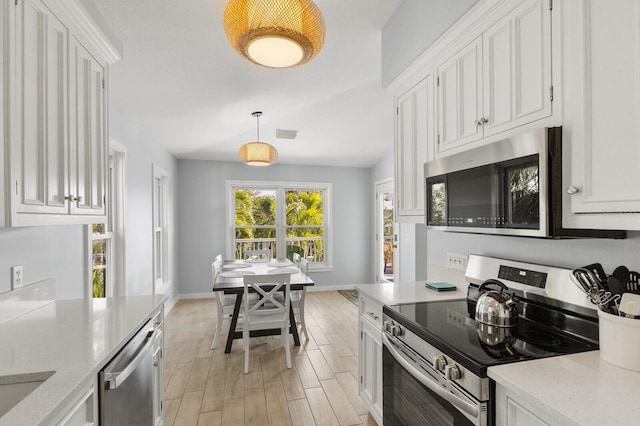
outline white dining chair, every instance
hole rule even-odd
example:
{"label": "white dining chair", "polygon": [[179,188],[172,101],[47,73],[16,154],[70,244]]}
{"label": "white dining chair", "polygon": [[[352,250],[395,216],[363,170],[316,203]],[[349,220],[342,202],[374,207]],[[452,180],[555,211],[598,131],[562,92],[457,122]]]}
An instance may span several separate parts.
{"label": "white dining chair", "polygon": [[244,250],[244,255],[245,259],[262,260],[267,260],[267,261],[271,259],[271,250],[269,249],[246,249],[248,250]]}
{"label": "white dining chair", "polygon": [[[289,336],[290,330],[289,312],[290,308],[290,274],[267,274],[263,275],[247,275],[243,276],[244,285],[243,318],[244,374],[249,372],[249,347],[250,331],[280,328],[282,343],[285,349],[287,368],[291,368],[291,352]],[[251,289],[259,295],[258,300],[254,302],[249,298]],[[277,298],[276,295],[284,293],[284,298]]]}
{"label": "white dining chair", "polygon": [[[296,320],[296,325],[299,323],[301,327],[301,332],[305,333],[305,339],[308,340],[309,336],[307,331],[304,314],[304,306],[306,294],[306,286],[304,286],[302,290],[296,290],[291,292],[291,302],[294,313]],[[306,259],[299,257],[299,261],[297,265],[301,272],[308,276],[308,262]]]}
{"label": "white dining chair", "polygon": [[[223,324],[225,320],[229,320],[233,312],[236,296],[234,295],[226,295],[221,291],[215,293],[215,298],[217,310],[217,320],[216,329],[213,340],[212,339],[211,349],[214,349],[223,330]],[[221,255],[217,255],[211,266],[212,270],[212,283],[214,285],[221,271],[222,263]],[[228,326],[226,330],[228,331]]]}
{"label": "white dining chair", "polygon": [[299,267],[300,262],[301,258],[301,256],[297,253],[293,253],[292,256],[292,261],[295,267]]}

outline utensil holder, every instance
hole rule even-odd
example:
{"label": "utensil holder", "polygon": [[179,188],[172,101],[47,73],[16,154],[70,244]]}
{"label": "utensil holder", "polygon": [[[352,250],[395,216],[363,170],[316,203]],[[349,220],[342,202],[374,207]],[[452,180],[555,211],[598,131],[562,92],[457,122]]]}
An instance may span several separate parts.
{"label": "utensil holder", "polygon": [[603,312],[598,310],[599,322],[599,335],[600,357],[605,361],[616,366],[633,371],[640,372],[640,320],[621,317]]}

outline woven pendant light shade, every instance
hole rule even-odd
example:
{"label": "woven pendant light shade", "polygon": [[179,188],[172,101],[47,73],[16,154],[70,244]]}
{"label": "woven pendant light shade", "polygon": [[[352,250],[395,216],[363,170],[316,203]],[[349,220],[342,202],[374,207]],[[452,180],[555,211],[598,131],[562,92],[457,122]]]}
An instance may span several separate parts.
{"label": "woven pendant light shade", "polygon": [[252,113],[251,115],[256,118],[257,123],[256,130],[257,136],[255,142],[249,142],[240,147],[238,154],[241,161],[249,165],[256,166],[267,166],[275,162],[278,157],[278,153],[275,147],[267,143],[259,142],[259,119],[263,113],[259,111]]}
{"label": "woven pendant light shade", "polygon": [[250,142],[242,146],[239,151],[239,156],[242,162],[254,166],[267,166],[273,163],[277,160],[278,156],[277,150],[272,145],[261,142]]}
{"label": "woven pendant light shade", "polygon": [[325,39],[325,26],[323,17],[317,6],[310,0],[230,0],[225,10],[224,19],[224,26],[225,32],[231,44],[238,53],[254,63],[272,68],[285,68],[303,64],[315,57],[322,47]]}

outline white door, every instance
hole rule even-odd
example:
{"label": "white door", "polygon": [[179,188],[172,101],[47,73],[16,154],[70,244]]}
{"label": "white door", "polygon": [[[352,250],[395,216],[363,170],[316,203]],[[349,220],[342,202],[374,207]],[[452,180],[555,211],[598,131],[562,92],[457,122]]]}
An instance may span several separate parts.
{"label": "white door", "polygon": [[393,236],[394,226],[394,183],[392,179],[384,179],[386,180],[377,181],[375,186],[376,196],[376,208],[375,251],[375,282],[384,282],[393,281],[394,267],[394,256],[397,252],[394,248]]}

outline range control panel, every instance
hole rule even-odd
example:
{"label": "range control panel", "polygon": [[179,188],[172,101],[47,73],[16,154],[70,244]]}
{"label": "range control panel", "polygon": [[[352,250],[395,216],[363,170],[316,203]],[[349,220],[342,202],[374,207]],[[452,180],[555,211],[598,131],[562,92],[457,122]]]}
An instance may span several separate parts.
{"label": "range control panel", "polygon": [[499,269],[498,278],[545,289],[547,277],[547,273],[512,267],[501,265]]}

